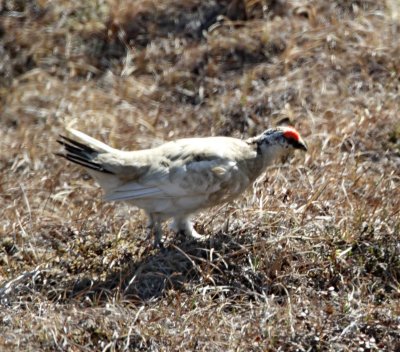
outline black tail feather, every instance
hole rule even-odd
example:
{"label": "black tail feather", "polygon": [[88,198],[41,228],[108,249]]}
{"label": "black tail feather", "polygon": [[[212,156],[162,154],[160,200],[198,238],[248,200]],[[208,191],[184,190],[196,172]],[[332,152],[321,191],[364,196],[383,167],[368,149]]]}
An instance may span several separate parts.
{"label": "black tail feather", "polygon": [[57,142],[66,147],[79,149],[80,151],[84,151],[88,153],[98,153],[96,150],[89,146],[62,135],[60,135],[60,138],[62,139],[57,140]]}
{"label": "black tail feather", "polygon": [[60,139],[56,141],[60,144],[63,145],[67,153],[66,154],[58,153],[54,153],[58,156],[60,156],[70,161],[90,169],[100,172],[106,173],[113,174],[112,172],[104,168],[101,164],[93,162],[92,159],[96,157],[100,153],[91,147],[86,145],[64,136],[60,135]]}

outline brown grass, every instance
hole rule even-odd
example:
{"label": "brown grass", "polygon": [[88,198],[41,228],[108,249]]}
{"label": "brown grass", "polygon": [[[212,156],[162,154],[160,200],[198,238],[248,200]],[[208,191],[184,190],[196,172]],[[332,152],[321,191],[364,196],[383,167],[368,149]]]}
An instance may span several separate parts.
{"label": "brown grass", "polygon": [[[125,1],[103,0],[81,1],[0,1],[0,305],[0,350],[126,351],[131,350],[280,351],[400,351],[400,246],[400,122],[399,118],[400,56],[399,1],[199,1]],[[144,235],[144,215],[124,205],[102,203],[100,191],[83,170],[55,157],[57,136],[68,123],[121,149],[139,149],[179,137],[217,135],[251,136],[287,118],[301,131],[310,148],[306,156],[297,155],[289,164],[273,167],[239,201],[197,215],[195,228],[208,236],[204,242],[189,242],[169,234],[164,251],[153,250]]]}

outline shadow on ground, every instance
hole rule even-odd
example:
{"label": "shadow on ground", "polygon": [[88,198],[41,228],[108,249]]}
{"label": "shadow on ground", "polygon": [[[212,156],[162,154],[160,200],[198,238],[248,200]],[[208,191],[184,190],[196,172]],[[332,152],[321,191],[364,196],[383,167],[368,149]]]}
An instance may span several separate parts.
{"label": "shadow on ground", "polygon": [[[159,249],[146,248],[141,256],[135,256],[131,253],[118,268],[108,268],[106,263],[99,268],[91,269],[90,257],[80,258],[81,267],[71,272],[69,264],[61,260],[41,264],[33,270],[24,272],[0,286],[0,304],[10,305],[24,297],[46,297],[51,301],[60,303],[79,302],[90,305],[117,299],[126,301],[132,304],[141,304],[162,297],[170,290],[183,292],[206,291],[212,290],[216,299],[221,296],[234,298],[241,297],[252,300],[272,294],[280,301],[284,302],[287,293],[275,278],[276,261],[283,266],[280,252],[272,251],[262,260],[272,270],[256,270],[252,263],[254,247],[259,245],[264,240],[255,243],[248,239],[249,234],[234,236],[220,232],[201,241],[184,239],[178,236],[166,244],[165,248]],[[103,279],[97,279],[100,275]]]}
{"label": "shadow on ground", "polygon": [[224,288],[224,293],[228,291],[232,294],[236,294],[252,296],[263,294],[268,287],[269,279],[251,270],[248,265],[243,265],[243,256],[250,250],[239,242],[233,241],[231,236],[220,233],[210,239],[202,241],[182,241],[178,240],[162,249],[153,251],[142,259],[137,261],[133,258],[126,263],[122,269],[110,271],[105,280],[94,280],[87,276],[77,281],[71,281],[63,287],[67,298],[77,300],[87,299],[106,300],[117,295],[132,302],[140,303],[161,297],[170,289],[182,291],[191,290],[195,287],[203,288],[209,286]]}

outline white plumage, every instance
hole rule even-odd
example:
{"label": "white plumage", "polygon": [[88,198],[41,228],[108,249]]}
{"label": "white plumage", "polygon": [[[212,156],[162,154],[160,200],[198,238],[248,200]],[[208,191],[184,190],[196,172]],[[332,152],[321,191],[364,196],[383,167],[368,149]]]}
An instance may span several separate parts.
{"label": "white plumage", "polygon": [[245,140],[227,137],[187,138],[166,143],[156,148],[129,152],[115,149],[77,130],[68,129],[69,133],[80,141],[62,136],[59,142],[66,148],[66,154],[57,154],[85,167],[105,191],[105,201],[127,201],[145,210],[149,218],[148,229],[155,234],[155,246],[161,245],[161,222],[174,217],[172,228],[176,231],[182,231],[193,237],[199,237],[189,219],[190,215],[199,210],[232,200],[238,196],[277,158],[291,149],[308,149],[296,130],[291,127],[279,127],[267,131],[256,137]]}

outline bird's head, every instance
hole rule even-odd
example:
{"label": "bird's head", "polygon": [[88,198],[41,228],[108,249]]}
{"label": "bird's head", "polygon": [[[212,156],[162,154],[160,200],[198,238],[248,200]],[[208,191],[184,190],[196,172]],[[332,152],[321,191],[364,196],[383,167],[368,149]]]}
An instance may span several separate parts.
{"label": "bird's head", "polygon": [[307,151],[307,146],[301,137],[299,133],[295,128],[287,126],[279,126],[281,127],[272,128],[265,131],[261,134],[255,137],[248,140],[248,142],[257,144],[257,152],[263,155],[269,162],[279,157],[284,157],[288,155],[292,151],[296,149]]}

